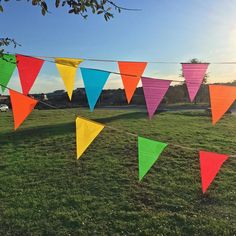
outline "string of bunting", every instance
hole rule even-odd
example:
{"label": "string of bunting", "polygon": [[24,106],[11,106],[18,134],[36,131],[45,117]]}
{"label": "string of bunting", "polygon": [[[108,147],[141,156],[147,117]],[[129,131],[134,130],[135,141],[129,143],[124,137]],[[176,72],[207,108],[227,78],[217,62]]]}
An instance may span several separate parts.
{"label": "string of bunting", "polygon": [[[168,145],[168,144],[161,142],[156,141],[141,137],[135,134],[130,133],[119,129],[119,130],[111,126],[106,126],[108,128],[131,135],[138,138],[138,154],[139,176],[140,182],[158,159],[161,154]],[[79,159],[93,141],[105,127],[104,125],[77,115],[76,122],[76,139],[77,155],[77,159]],[[213,153],[214,152],[199,151],[200,165],[200,169],[202,181],[202,189],[203,193],[205,193],[219,171],[223,163],[228,159],[228,155]],[[42,103],[48,106],[54,108],[58,108],[40,100],[37,100],[26,95],[18,92],[7,87],[4,87],[9,90],[13,113],[14,120],[15,130],[20,126],[32,111],[38,102]],[[180,147],[186,149],[195,150],[195,149],[186,147],[179,145],[172,144],[172,146]]]}
{"label": "string of bunting", "polygon": [[[147,109],[150,120],[158,108],[172,81],[183,82],[178,80],[166,80],[147,77],[142,77],[143,74],[147,65],[147,62],[118,62],[121,78],[124,86],[127,102],[130,103],[134,93],[140,80],[142,82]],[[5,54],[0,60],[0,70],[1,78],[0,82],[4,85],[7,86],[16,67],[18,70],[23,93],[28,94],[34,83],[45,60],[28,56],[17,54]],[[89,105],[91,111],[93,111],[104,86],[108,79],[111,73],[117,73],[107,71],[80,67],[81,72]],[[229,108],[235,100],[235,87],[218,85],[209,85],[212,111],[212,121],[213,125],[216,124]],[[182,68],[191,103],[195,98],[197,93],[201,85],[207,71],[209,64],[207,63],[182,63]],[[54,61],[65,85],[69,99],[72,100],[72,94],[74,89],[75,77],[78,66],[83,62],[83,59],[63,58],[55,58]],[[6,90],[2,85],[2,91]]]}
{"label": "string of bunting", "polygon": [[[79,58],[84,61],[99,62],[117,63],[118,62],[122,60],[108,59],[107,59],[89,58]],[[61,58],[57,56],[50,56],[34,55],[20,54],[22,55],[30,57],[39,58],[41,58],[45,60],[45,61],[49,61],[51,59],[50,63],[51,62],[54,62],[55,57],[56,58]],[[145,61],[149,64],[183,64],[183,62],[181,61]],[[236,64],[236,61],[214,61],[210,62],[203,62],[208,64],[223,65],[232,65]],[[76,59],[73,57],[62,57],[65,59]],[[15,53],[10,52],[6,52],[6,54],[10,54],[15,55]],[[193,64],[190,62],[188,62],[184,64]],[[138,62],[136,61],[131,61],[134,62]]]}
{"label": "string of bunting", "polygon": [[[16,130],[24,121],[32,111],[39,101],[26,95],[28,95],[43,65],[44,60],[37,58],[18,54],[14,55],[6,54],[0,60],[0,83],[3,92],[6,88],[9,90],[14,120],[14,126]],[[149,118],[151,119],[168,89],[172,81],[142,77],[148,62],[118,62],[118,64],[128,103],[130,103],[140,79],[142,82]],[[209,85],[212,114],[212,123],[216,124],[236,99],[236,87],[217,85]],[[158,142],[138,136],[139,181],[140,182],[157,160],[167,145],[166,143]],[[87,68],[80,68],[90,109],[93,111],[104,86],[111,72]],[[78,116],[76,119],[76,132],[77,158],[79,159],[88,147],[104,128],[104,125]],[[202,190],[204,194],[220,169],[223,163],[228,159],[228,155],[214,153],[210,152],[201,151],[199,152],[202,183]],[[189,94],[190,100],[193,101],[199,89],[208,68],[209,63],[196,63],[198,64],[183,63],[182,68]],[[69,99],[71,99],[74,86],[74,81],[77,69],[83,59],[54,58],[56,65],[66,87]],[[16,67],[18,70],[23,94],[6,87]],[[136,136],[136,135],[128,133],[131,135]],[[107,127],[114,129],[114,127]]]}

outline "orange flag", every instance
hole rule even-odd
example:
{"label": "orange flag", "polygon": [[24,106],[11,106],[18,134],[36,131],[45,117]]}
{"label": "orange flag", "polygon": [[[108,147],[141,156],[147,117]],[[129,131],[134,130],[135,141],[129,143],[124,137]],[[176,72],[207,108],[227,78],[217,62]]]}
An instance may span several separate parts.
{"label": "orange flag", "polygon": [[15,130],[18,128],[31,112],[34,108],[38,102],[38,101],[20,93],[9,89],[12,108],[14,120],[14,126]]}
{"label": "orange flag", "polygon": [[212,116],[212,124],[215,125],[227,111],[236,99],[236,87],[234,86],[211,85],[209,85],[209,86],[210,97]]}
{"label": "orange flag", "polygon": [[147,63],[148,62],[118,62],[120,72],[126,95],[128,103],[130,103],[130,102],[135,91],[142,75],[146,67]]}

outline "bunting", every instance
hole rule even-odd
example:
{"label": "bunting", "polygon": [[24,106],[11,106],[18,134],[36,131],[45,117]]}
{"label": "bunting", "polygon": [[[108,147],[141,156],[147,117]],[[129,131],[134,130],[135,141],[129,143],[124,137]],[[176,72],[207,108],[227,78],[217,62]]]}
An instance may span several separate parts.
{"label": "bunting", "polygon": [[206,74],[207,69],[209,64],[207,63],[182,63],[182,69],[184,77],[185,78],[188,91],[191,102],[193,102],[194,99],[199,89]]}
{"label": "bunting", "polygon": [[13,115],[14,119],[14,126],[15,130],[19,127],[32,111],[38,102],[38,101],[25,95],[12,90],[9,90],[10,94],[10,98],[12,106]]}
{"label": "bunting", "polygon": [[212,124],[215,125],[227,111],[234,102],[236,98],[236,87],[234,86],[211,85],[210,86],[209,84],[210,101],[211,105],[212,119]]}
{"label": "bunting", "polygon": [[81,59],[59,58],[55,58],[55,60],[56,66],[61,76],[65,86],[70,100],[72,99],[73,90],[74,90],[75,77],[77,69],[80,63],[84,61]]}
{"label": "bunting", "polygon": [[149,116],[150,120],[152,118],[155,113],[156,110],[161,102],[169,87],[171,83],[171,81],[166,80],[162,80],[144,77],[141,78],[143,87],[144,95],[146,103]]}
{"label": "bunting", "polygon": [[85,119],[78,117],[76,120],[76,136],[77,154],[77,159],[79,159],[84,152],[97,136],[103,129],[105,126],[101,124]]}
{"label": "bunting", "polygon": [[228,156],[227,155],[210,152],[200,151],[199,155],[200,159],[200,168],[202,184],[202,189],[203,193],[205,193],[212,182],[219,171],[222,165],[228,158]]}
{"label": "bunting", "polygon": [[156,162],[160,155],[163,151],[166,148],[167,144],[159,142],[144,138],[140,137],[138,137],[138,149],[139,169],[139,180],[141,181],[142,179],[147,173],[153,165]]}
{"label": "bunting", "polygon": [[136,89],[142,75],[143,74],[147,64],[147,62],[123,62],[119,61],[118,64],[121,75],[122,80],[126,95],[126,96],[128,103],[130,103],[134,93]]}
{"label": "bunting", "polygon": [[80,68],[83,80],[87,98],[88,100],[89,106],[91,111],[93,111],[98,99],[107,80],[110,74],[110,72],[92,69],[82,68]]}
{"label": "bunting", "polygon": [[27,95],[32,87],[35,81],[44,62],[44,60],[27,56],[19,55],[21,54],[16,54],[17,66],[21,83],[23,94]]}
{"label": "bunting", "polygon": [[[20,126],[29,115],[35,107],[38,101],[28,96],[27,95],[33,85],[44,62],[44,60],[17,54],[16,57],[6,53],[0,60],[0,85],[2,85],[2,91],[4,91],[17,65],[22,86],[23,94],[10,89],[9,90],[13,114],[15,131]],[[148,63],[145,62],[118,62],[119,67],[127,99],[129,103],[141,78],[148,113],[151,120],[166,93],[171,83],[171,81],[157,79],[145,77],[141,77]],[[213,125],[217,123],[234,102],[236,98],[236,86],[213,85],[209,85],[209,89],[212,115],[212,121]],[[138,154],[139,180],[142,180],[167,146],[167,144],[140,137],[138,137]],[[215,178],[224,162],[228,159],[228,155],[220,154],[211,152],[201,151],[199,153],[201,179],[202,185],[202,192],[205,193]],[[84,68],[80,68],[84,83],[89,105],[92,112],[107,80],[111,72],[93,69]],[[76,120],[76,136],[77,158],[79,159],[89,146],[105,127],[104,125],[79,117]],[[188,90],[191,102],[193,101],[198,91],[206,73],[208,67],[207,63],[192,64],[183,62],[182,67]],[[55,62],[59,72],[64,82],[69,97],[71,100],[74,87],[74,82],[77,69],[79,65],[83,60],[81,59],[55,58]]]}
{"label": "bunting", "polygon": [[1,58],[0,56],[0,82],[2,90],[2,92],[4,92],[6,88],[16,67],[16,57],[13,55],[8,54],[4,54]]}

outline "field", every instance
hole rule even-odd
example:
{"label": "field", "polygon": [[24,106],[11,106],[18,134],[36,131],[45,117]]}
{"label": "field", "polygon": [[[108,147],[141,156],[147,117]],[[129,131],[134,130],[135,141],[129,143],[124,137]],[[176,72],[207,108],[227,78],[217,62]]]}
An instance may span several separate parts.
{"label": "field", "polygon": [[[167,112],[156,115],[153,120],[149,121],[146,114],[137,110],[116,111],[99,109],[92,113],[87,110],[75,109],[66,110],[35,110],[18,130],[14,133],[11,113],[0,113],[0,235],[236,235],[236,116],[227,114],[215,127],[211,126],[211,118],[203,112],[196,111],[180,112]],[[170,144],[142,182],[138,181],[137,138],[120,131],[121,129],[151,139]],[[116,128],[117,132],[106,127],[78,162],[76,159],[75,142],[75,121],[76,113]],[[205,195],[201,191],[201,185],[198,154],[199,150],[212,151],[235,155],[225,162],[221,170]],[[186,149],[173,145],[179,145],[196,149]]]}

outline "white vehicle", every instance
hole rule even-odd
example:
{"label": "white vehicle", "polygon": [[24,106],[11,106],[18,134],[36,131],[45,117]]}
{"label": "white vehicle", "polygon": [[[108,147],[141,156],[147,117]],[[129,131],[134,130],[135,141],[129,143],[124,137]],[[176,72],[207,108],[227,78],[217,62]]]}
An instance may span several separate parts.
{"label": "white vehicle", "polygon": [[0,112],[5,112],[9,111],[9,107],[5,104],[0,104]]}

